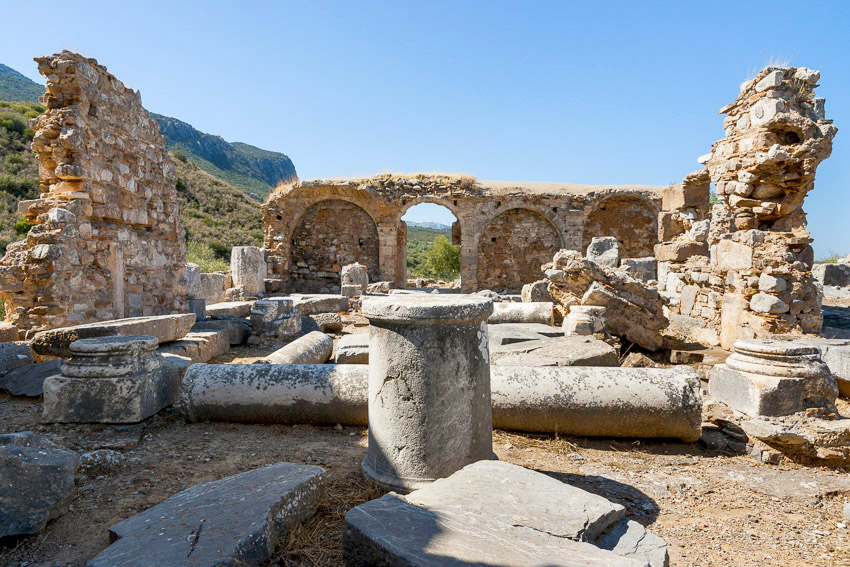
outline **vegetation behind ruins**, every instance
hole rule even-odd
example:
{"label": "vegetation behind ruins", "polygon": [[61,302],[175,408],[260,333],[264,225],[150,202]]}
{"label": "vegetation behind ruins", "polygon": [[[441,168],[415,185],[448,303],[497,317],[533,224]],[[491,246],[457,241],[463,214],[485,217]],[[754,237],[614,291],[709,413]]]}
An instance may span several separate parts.
{"label": "vegetation behind ruins", "polygon": [[23,237],[31,225],[17,214],[17,203],[21,200],[37,198],[39,193],[38,166],[34,155],[29,148],[33,133],[28,126],[28,120],[43,112],[44,107],[30,102],[0,102],[0,251],[4,251],[7,244]]}
{"label": "vegetation behind ruins", "polygon": [[44,93],[44,87],[11,68],[0,63],[0,100],[4,100],[18,102],[37,102],[38,97]]}
{"label": "vegetation behind ruins", "polygon": [[[408,277],[428,277],[446,280],[452,280],[459,277],[459,247],[450,245],[451,228],[439,229],[409,225],[407,229],[407,259]],[[437,239],[442,239],[439,243]]]}

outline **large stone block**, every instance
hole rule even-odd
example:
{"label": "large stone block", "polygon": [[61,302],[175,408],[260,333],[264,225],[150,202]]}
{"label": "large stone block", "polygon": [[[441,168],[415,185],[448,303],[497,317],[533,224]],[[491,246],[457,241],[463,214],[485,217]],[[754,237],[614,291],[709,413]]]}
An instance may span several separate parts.
{"label": "large stone block", "polygon": [[548,338],[525,341],[491,348],[490,359],[492,364],[504,366],[523,366],[527,367],[544,366],[605,366],[612,367],[620,365],[616,349],[601,340],[586,336],[568,336],[570,337]]}
{"label": "large stone block", "polygon": [[301,330],[301,317],[300,310],[294,306],[293,300],[286,298],[270,298],[255,302],[251,309],[250,316],[251,324],[254,335],[258,336],[275,337],[279,336],[288,337],[293,336]]}
{"label": "large stone block", "polygon": [[207,316],[212,319],[236,317],[248,317],[255,302],[256,301],[235,301],[231,302],[224,302],[207,305],[205,309]]}
{"label": "large stone block", "polygon": [[225,298],[224,295],[226,289],[230,287],[230,275],[218,271],[213,273],[200,273],[200,284],[199,297],[204,298],[208,305],[223,302]]}
{"label": "large stone block", "polygon": [[340,339],[336,349],[335,360],[336,364],[368,364],[369,360],[369,337],[368,333],[359,333],[346,335]]}
{"label": "large stone block", "polygon": [[496,461],[479,461],[446,478],[404,496],[390,494],[354,508],[347,513],[343,536],[343,553],[347,565],[449,566],[474,565],[548,566],[656,566],[646,557],[629,558],[590,544],[623,519],[625,509],[601,497],[573,487],[550,477],[518,466]]}
{"label": "large stone block", "polygon": [[69,347],[76,340],[100,337],[144,335],[153,336],[160,343],[176,340],[186,335],[197,319],[194,313],[190,313],[121,319],[42,331],[36,334],[31,341],[31,346],[34,351],[40,354],[57,356],[65,358],[71,357],[72,353]]}
{"label": "large stone block", "polygon": [[546,325],[552,325],[554,318],[554,304],[551,302],[497,302],[493,304],[493,313],[488,320],[490,324],[513,323],[538,323]]}
{"label": "large stone block", "polygon": [[524,285],[521,292],[522,301],[526,303],[539,302],[553,302],[552,298],[548,291],[549,280],[543,279]]}
{"label": "large stone block", "polygon": [[711,248],[711,263],[721,269],[726,270],[747,270],[753,268],[753,255],[754,249],[748,245],[726,239],[719,242]]}
{"label": "large stone block", "polygon": [[616,237],[593,237],[586,251],[586,257],[601,266],[609,268],[615,268],[619,266],[619,245]]}
{"label": "large stone block", "polygon": [[258,296],[265,293],[264,279],[268,276],[264,250],[258,247],[248,246],[237,246],[232,248],[231,255],[231,271],[233,287],[243,287],[249,296]]}
{"label": "large stone block", "polygon": [[625,258],[621,260],[620,265],[624,272],[634,278],[643,282],[648,282],[657,279],[657,263],[655,257],[646,257],[644,258]]}
{"label": "large stone block", "polygon": [[822,264],[817,264],[812,267],[812,275],[823,285],[838,287],[850,287],[850,264],[834,263],[824,263]]}
{"label": "large stone block", "polygon": [[650,311],[647,307],[630,301],[628,297],[604,286],[598,282],[593,282],[582,297],[581,301],[582,305],[591,305],[605,307],[605,322],[608,329],[612,334],[623,336],[630,341],[650,350],[657,350],[663,346],[664,341],[660,331],[669,323],[660,310],[661,305],[656,306],[656,311]]}
{"label": "large stone block", "polygon": [[349,307],[349,299],[343,295],[325,294],[319,294],[305,295],[293,294],[291,298],[298,309],[302,316],[324,313],[338,313],[347,311]]}
{"label": "large stone block", "polygon": [[769,340],[739,340],[734,343],[735,353],[727,358],[726,362],[713,368],[710,375],[709,392],[712,397],[734,409],[751,416],[781,416],[803,411],[811,407],[820,407],[834,410],[834,403],[838,393],[836,380],[822,361],[817,347],[791,341]]}
{"label": "large stone block", "polygon": [[289,531],[315,513],[325,484],[325,470],[318,466],[278,463],[218,480],[197,485],[174,495],[159,504],[110,527],[110,535],[115,542],[88,563],[89,567],[147,567],[151,566],[190,567],[220,565],[260,567],[270,561],[276,548],[285,542]]}
{"label": "large stone block", "polygon": [[18,368],[31,365],[34,361],[32,352],[29,346],[22,343],[4,342],[0,344],[0,377],[4,376]]}
{"label": "large stone block", "polygon": [[251,334],[252,330],[250,322],[243,318],[233,317],[223,318],[211,319],[195,323],[192,328],[192,332],[219,331],[226,331],[227,333],[229,344],[233,346],[245,344]]}
{"label": "large stone block", "polygon": [[60,373],[61,366],[65,363],[62,359],[54,359],[39,363],[32,364],[15,369],[4,376],[0,378],[0,388],[15,396],[37,397],[43,395],[43,384],[45,379],[49,377]]}
{"label": "large stone block", "polygon": [[675,241],[656,244],[654,248],[654,253],[655,257],[658,262],[683,262],[693,256],[708,256],[708,245],[704,242],[699,242],[688,240],[677,240]]}
{"label": "large stone block", "polygon": [[0,537],[34,534],[42,530],[47,522],[64,514],[73,500],[74,474],[77,464],[77,454],[67,450],[32,432],[25,432],[0,435],[0,513]]}
{"label": "large stone block", "polygon": [[70,345],[71,359],[61,368],[61,375],[51,376],[44,381],[44,396],[43,419],[47,422],[74,423],[135,423],[143,420],[171,404],[177,399],[181,379],[173,366],[166,365],[162,356],[156,353],[157,339],[151,336],[116,336],[78,340]]}

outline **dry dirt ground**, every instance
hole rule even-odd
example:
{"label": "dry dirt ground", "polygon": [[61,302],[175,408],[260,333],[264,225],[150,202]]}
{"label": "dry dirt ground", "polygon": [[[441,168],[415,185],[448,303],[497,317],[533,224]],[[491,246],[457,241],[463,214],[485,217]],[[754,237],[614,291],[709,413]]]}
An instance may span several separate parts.
{"label": "dry dirt ground", "polygon": [[[574,438],[494,432],[494,450],[500,459],[543,472],[625,505],[630,516],[668,541],[672,566],[850,566],[850,521],[843,519],[842,506],[850,497],[850,473],[789,465],[764,465],[743,454],[741,444],[717,430],[708,430],[699,443]],[[0,540],[0,565],[36,567],[81,566],[109,544],[108,527],[188,487],[280,461],[322,465],[330,471],[330,482],[317,514],[293,532],[272,566],[342,566],[340,539],[345,511],[383,493],[363,480],[358,468],[368,446],[365,428],[229,424],[225,423],[186,423],[169,408],[144,424],[132,426],[74,425],[41,425],[41,400],[21,400],[0,393],[0,433],[33,430],[66,447],[82,452],[105,448],[120,451],[124,458],[118,465],[77,471],[74,501],[69,512],[32,537]],[[269,347],[238,348],[218,361],[249,361],[270,351]],[[850,404],[841,401],[841,414],[850,414]]]}

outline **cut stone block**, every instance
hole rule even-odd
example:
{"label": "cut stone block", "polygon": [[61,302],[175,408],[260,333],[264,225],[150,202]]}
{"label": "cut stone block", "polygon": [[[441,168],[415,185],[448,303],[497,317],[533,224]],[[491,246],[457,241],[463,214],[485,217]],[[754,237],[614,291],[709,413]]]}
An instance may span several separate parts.
{"label": "cut stone block", "polygon": [[562,327],[566,336],[590,336],[596,333],[602,333],[605,329],[605,322],[604,317],[605,307],[590,305],[572,305],[562,324]]}
{"label": "cut stone block", "polygon": [[616,268],[619,264],[619,245],[617,239],[609,236],[610,237],[593,237],[586,251],[586,257],[590,260],[601,266],[609,268]]}
{"label": "cut stone block", "polygon": [[647,530],[639,523],[633,520],[623,519],[595,542],[600,548],[610,550],[618,555],[647,561],[651,567],[668,567],[669,563],[667,544],[663,539]]}
{"label": "cut stone block", "polygon": [[340,339],[336,349],[335,362],[338,364],[368,364],[369,360],[369,333],[361,333],[359,334],[352,334],[346,335]]}
{"label": "cut stone block", "polygon": [[496,347],[490,354],[491,363],[495,365],[524,366],[530,367],[545,366],[619,366],[619,359],[616,349],[604,342],[593,337],[579,336],[557,338],[527,341]]}
{"label": "cut stone block", "polygon": [[648,566],[648,561],[623,557],[585,542],[623,518],[625,509],[600,497],[565,484],[548,476],[513,465],[496,461],[479,461],[446,478],[404,496],[389,494],[356,507],[347,513],[343,536],[343,553],[347,565],[431,566],[435,565],[588,566]]}
{"label": "cut stone block", "polygon": [[181,379],[173,366],[166,365],[164,359],[155,352],[157,341],[153,336],[116,336],[77,340],[69,346],[73,357],[61,368],[61,374],[47,378],[44,382],[44,396],[43,419],[47,422],[74,423],[136,423],[152,415],[176,401]]}
{"label": "cut stone block", "polygon": [[317,466],[278,463],[222,479],[197,485],[172,496],[159,504],[111,527],[110,534],[116,541],[88,563],[89,567],[146,567],[156,565],[174,567],[190,567],[219,565],[264,566],[271,560],[276,547],[285,542],[289,531],[315,513],[325,482],[325,470]]}
{"label": "cut stone block", "polygon": [[196,321],[203,321],[206,317],[206,310],[205,312],[206,304],[205,299],[191,298],[188,301],[188,312],[196,314]]}
{"label": "cut stone block", "polygon": [[291,342],[280,349],[255,362],[255,364],[322,364],[328,361],[333,351],[333,339],[320,331],[313,331]]}
{"label": "cut stone block", "polygon": [[[512,344],[526,341],[539,340],[546,338],[546,336],[528,327],[536,324],[506,323],[496,324],[488,323],[488,339],[491,353],[499,346]],[[563,330],[545,325],[541,326],[555,330],[560,330],[563,337]]]}
{"label": "cut stone block", "polygon": [[836,380],[840,395],[846,397],[850,397],[850,340],[842,339],[798,339],[794,342],[815,346],[819,349],[823,362],[827,365],[830,371]]}
{"label": "cut stone block", "polygon": [[655,257],[647,257],[643,258],[626,258],[621,260],[620,267],[630,276],[644,282],[648,282],[657,279],[657,263]]}
{"label": "cut stone block", "polygon": [[30,347],[23,343],[5,342],[0,344],[0,377],[4,376],[9,373],[19,368],[32,365],[34,360]]}
{"label": "cut stone block", "polygon": [[546,279],[542,279],[529,284],[525,284],[522,288],[521,293],[522,302],[552,302],[553,300],[548,290],[549,281]]}
{"label": "cut stone block", "polygon": [[369,281],[367,267],[356,262],[342,267],[340,274],[341,282],[341,287],[352,286],[358,289],[356,295],[366,294]]}
{"label": "cut stone block", "polygon": [[199,296],[205,299],[207,304],[215,304],[224,301],[225,290],[230,286],[230,276],[224,273],[217,272],[213,273],[200,273],[200,287]]}
{"label": "cut stone block", "polygon": [[850,265],[837,263],[826,263],[824,264],[817,264],[812,267],[812,275],[823,285],[837,287],[850,287]]}
{"label": "cut stone block", "polygon": [[8,373],[0,379],[0,388],[15,396],[37,397],[43,395],[43,384],[45,379],[49,377],[60,373],[61,366],[64,364],[64,360],[60,359],[51,360],[18,368]]}
{"label": "cut stone block", "polygon": [[221,318],[238,317],[242,318],[249,317],[254,301],[234,301],[232,302],[224,302],[212,304],[206,306],[206,313],[209,318]]}
{"label": "cut stone block", "polygon": [[291,298],[302,316],[311,315],[321,313],[338,313],[348,311],[349,305],[349,299],[343,295],[325,294],[317,294],[305,295],[293,294]]}
{"label": "cut stone block", "polygon": [[228,352],[230,343],[230,332],[224,328],[220,330],[196,331],[187,334],[184,338],[161,345],[156,351],[161,354],[170,354],[188,358],[194,363],[203,363]]}
{"label": "cut stone block", "polygon": [[204,298],[201,294],[201,275],[200,268],[197,264],[191,263],[186,263],[186,289],[187,297],[191,299],[198,298]]}
{"label": "cut stone block", "polygon": [[554,318],[554,304],[551,302],[532,302],[520,303],[508,302],[497,302],[493,304],[493,313],[488,320],[488,323],[496,324],[503,323],[539,323],[552,326]]}
{"label": "cut stone block", "polygon": [[298,309],[294,305],[292,300],[287,298],[271,298],[255,302],[251,310],[250,317],[253,334],[257,336],[274,337],[288,337],[293,336],[301,330],[301,317]]}
{"label": "cut stone block", "polygon": [[12,323],[4,322],[0,322],[0,342],[13,342],[19,340],[19,333],[17,328]]}
{"label": "cut stone block", "polygon": [[821,361],[818,347],[792,341],[751,339],[734,342],[735,353],[727,358],[725,363],[715,366],[710,373],[709,392],[714,399],[750,416],[781,416],[803,411],[811,407],[822,407],[835,409],[834,403],[838,393],[837,385],[827,366]]}
{"label": "cut stone block", "polygon": [[325,333],[330,332],[337,332],[343,329],[342,321],[338,313],[318,313],[312,315],[302,316],[301,331],[304,332],[320,331]]}
{"label": "cut stone block", "polygon": [[233,287],[243,287],[247,295],[252,296],[262,295],[265,291],[264,279],[267,275],[267,269],[264,252],[262,248],[250,246],[236,246],[231,249],[231,271]]}
{"label": "cut stone block", "polygon": [[195,322],[195,314],[189,313],[121,319],[42,331],[36,334],[31,341],[31,347],[37,354],[50,355],[69,358],[72,354],[68,346],[76,340],[98,337],[142,335],[154,336],[159,343],[169,342],[184,337]]}
{"label": "cut stone block", "polygon": [[77,454],[67,450],[32,432],[25,432],[0,435],[0,522],[0,537],[34,534],[43,529],[48,521],[64,514],[73,500],[74,474],[77,463]]}
{"label": "cut stone block", "polygon": [[588,288],[581,300],[582,305],[589,305],[605,307],[605,321],[607,329],[614,335],[623,336],[627,339],[649,350],[656,350],[662,347],[664,343],[660,330],[667,326],[667,320],[661,312],[650,312],[646,308],[631,301],[626,296],[606,287],[595,280]]}
{"label": "cut stone block", "polygon": [[244,345],[247,341],[252,332],[250,322],[243,318],[233,317],[228,318],[210,319],[195,323],[192,328],[192,332],[219,331],[226,331],[230,345]]}

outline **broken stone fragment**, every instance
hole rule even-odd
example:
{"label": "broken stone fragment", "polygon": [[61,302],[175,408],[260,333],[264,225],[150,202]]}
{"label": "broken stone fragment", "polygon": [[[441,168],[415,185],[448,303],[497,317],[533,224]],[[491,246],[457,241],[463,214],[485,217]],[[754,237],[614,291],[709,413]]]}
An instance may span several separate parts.
{"label": "broken stone fragment", "polygon": [[[622,506],[539,473],[514,465],[497,461],[478,461],[447,477],[405,496],[391,494],[356,507],[347,513],[343,536],[343,552],[347,565],[405,565],[412,566],[485,564],[489,565],[649,567],[664,566],[630,548],[627,538],[619,548],[630,552],[631,558],[599,547],[594,543],[606,530],[622,521],[625,511]],[[656,555],[666,557],[666,549],[654,549]],[[617,542],[605,541],[608,546],[617,549]],[[503,545],[492,545],[495,540]]]}
{"label": "broken stone fragment", "polygon": [[231,270],[233,287],[243,287],[247,296],[258,296],[265,293],[264,280],[267,276],[267,269],[264,252],[262,248],[250,246],[236,246],[231,249]]}
{"label": "broken stone fragment", "polygon": [[761,292],[756,294],[751,298],[749,306],[752,311],[759,313],[778,314],[788,312],[789,308],[788,304],[776,296]]}
{"label": "broken stone fragment", "polygon": [[593,237],[586,251],[586,257],[601,266],[611,268],[615,268],[619,266],[619,245],[617,239],[613,237]]}
{"label": "broken stone fragment", "polygon": [[202,565],[233,565],[258,567],[267,564],[277,547],[285,543],[290,530],[315,513],[326,481],[325,469],[317,466],[278,463],[221,479],[197,485],[174,495],[160,503],[111,527],[110,534],[115,542],[88,563],[89,567],[145,567],[155,565],[166,565],[174,567],[190,567]]}
{"label": "broken stone fragment", "polygon": [[558,338],[548,338],[518,342],[508,345],[492,347],[490,357],[492,365],[533,367],[544,366],[592,366],[611,367],[620,365],[616,349],[601,340],[586,336],[567,336]]}
{"label": "broken stone fragment", "polygon": [[0,378],[21,367],[32,365],[34,360],[30,347],[23,343],[5,342],[0,344]]}
{"label": "broken stone fragment", "polygon": [[25,432],[0,435],[0,522],[0,537],[34,534],[42,530],[47,522],[64,514],[73,500],[74,474],[77,463],[77,455],[32,432]]}
{"label": "broken stone fragment", "polygon": [[551,302],[533,302],[519,303],[502,301],[493,303],[493,313],[487,321],[492,324],[505,323],[538,323],[552,326],[554,318],[554,304]]}
{"label": "broken stone fragment", "polygon": [[336,349],[335,360],[336,364],[368,364],[369,360],[369,333],[359,333],[346,335],[340,339]]}

